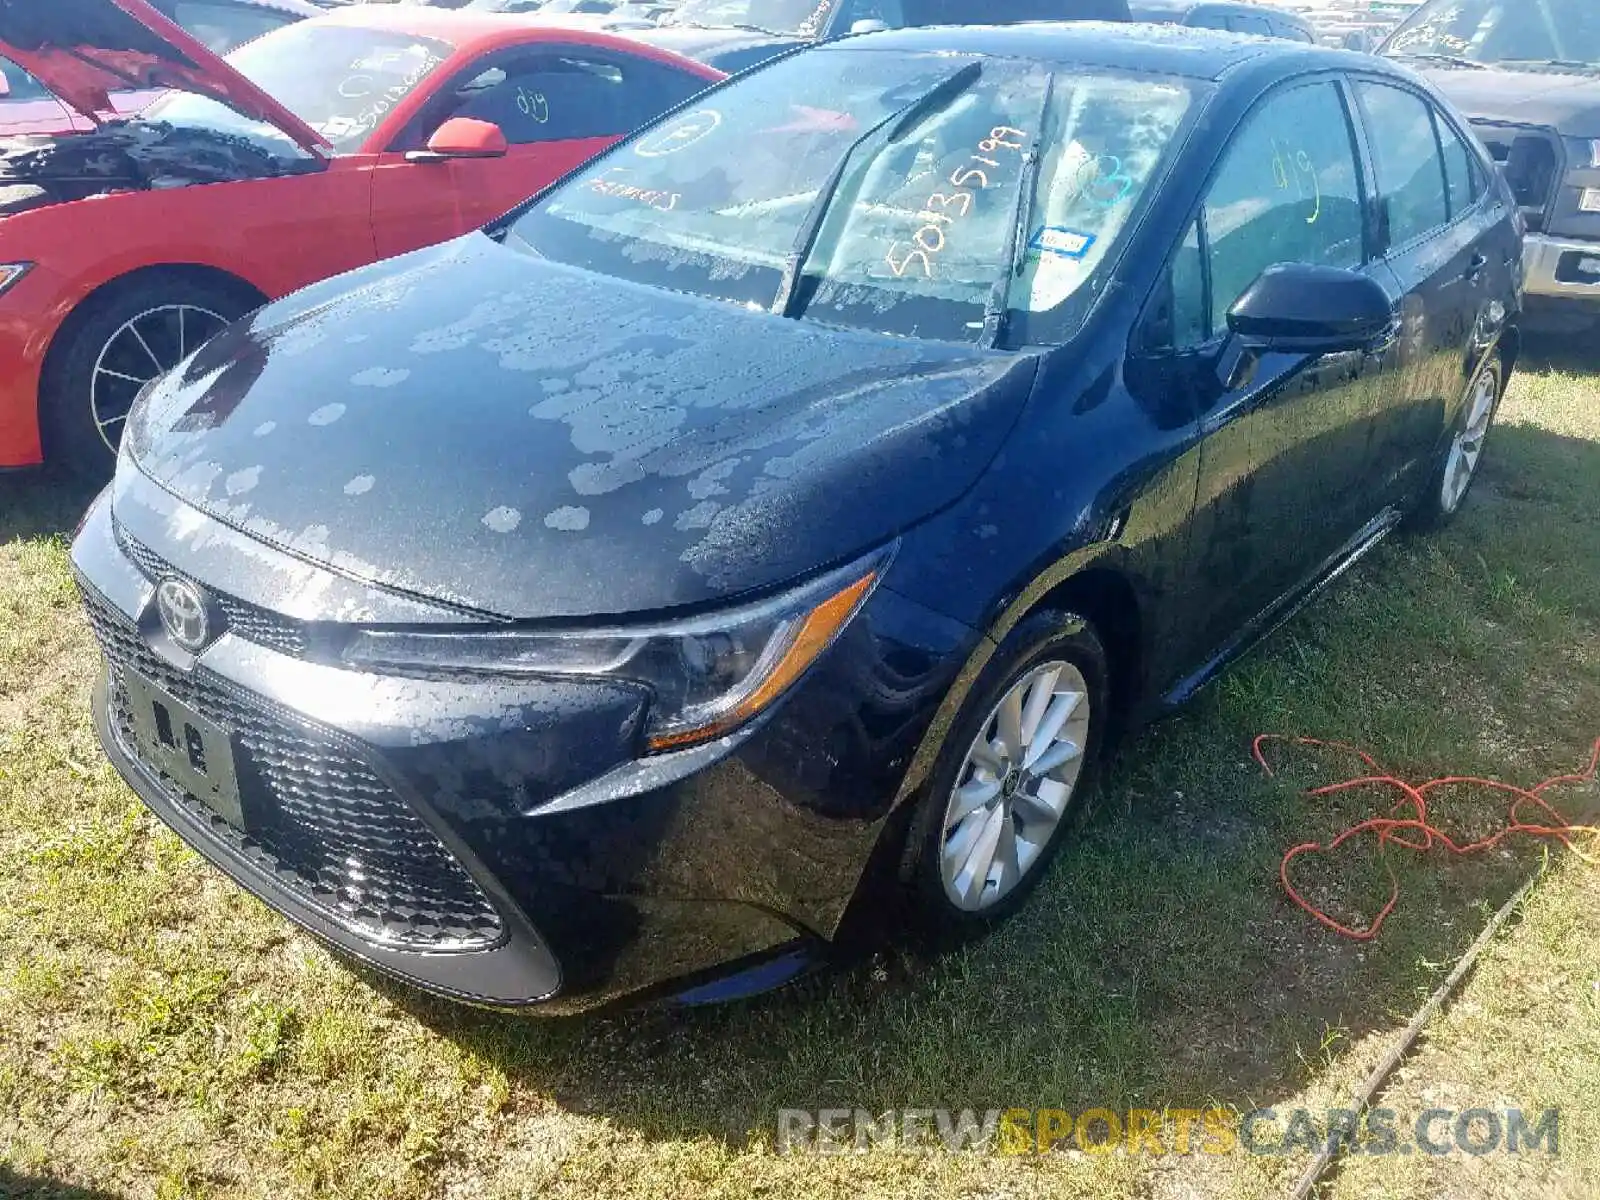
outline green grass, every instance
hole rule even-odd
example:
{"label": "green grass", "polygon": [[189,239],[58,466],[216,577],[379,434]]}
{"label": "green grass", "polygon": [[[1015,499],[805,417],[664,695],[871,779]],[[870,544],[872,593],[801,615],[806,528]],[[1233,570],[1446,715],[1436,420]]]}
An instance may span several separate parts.
{"label": "green grass", "polygon": [[[1345,773],[1345,763],[1298,755],[1276,782],[1248,762],[1250,737],[1268,729],[1357,742],[1409,778],[1468,771],[1527,784],[1577,765],[1600,726],[1600,386],[1547,361],[1518,376],[1467,511],[1443,536],[1394,539],[1182,715],[1137,737],[1103,781],[1092,817],[1024,914],[989,940],[930,961],[903,947],[749,1004],[683,1013],[646,1011],[570,1020],[516,1019],[451,1007],[350,970],[201,863],[147,814],[99,755],[85,712],[96,660],[68,576],[65,537],[85,499],[42,480],[0,479],[0,1194],[54,1185],[62,1196],[475,1196],[1272,1195],[1284,1192],[1299,1159],[1053,1155],[1042,1159],[884,1152],[819,1159],[770,1152],[779,1107],[1235,1107],[1338,1104],[1541,854],[1525,843],[1467,861],[1396,854],[1404,896],[1379,941],[1359,946],[1322,930],[1284,900],[1276,868],[1287,845],[1330,836],[1381,803],[1373,794],[1309,801],[1297,788]],[[1464,999],[1396,1086],[1419,1094],[1447,1075],[1465,1103],[1544,1099],[1573,1109],[1560,1163],[1541,1165],[1538,1186],[1595,1194],[1597,1077],[1595,873],[1555,854],[1552,879]],[[1472,1170],[1514,1172],[1515,1164],[1368,1162],[1340,1171],[1333,1195],[1477,1193]],[[1370,913],[1387,883],[1368,857],[1305,864],[1305,886],[1343,914]],[[1503,802],[1461,794],[1441,800],[1440,821],[1458,830],[1491,828]]]}

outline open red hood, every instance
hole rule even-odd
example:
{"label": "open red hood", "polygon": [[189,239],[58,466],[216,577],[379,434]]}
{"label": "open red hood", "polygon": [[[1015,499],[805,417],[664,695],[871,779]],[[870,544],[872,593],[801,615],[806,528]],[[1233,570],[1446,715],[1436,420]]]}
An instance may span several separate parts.
{"label": "open red hood", "polygon": [[0,0],[0,53],[31,73],[65,103],[92,120],[116,114],[109,92],[172,88],[213,98],[247,116],[273,124],[311,153],[330,149],[326,139],[144,0]]}

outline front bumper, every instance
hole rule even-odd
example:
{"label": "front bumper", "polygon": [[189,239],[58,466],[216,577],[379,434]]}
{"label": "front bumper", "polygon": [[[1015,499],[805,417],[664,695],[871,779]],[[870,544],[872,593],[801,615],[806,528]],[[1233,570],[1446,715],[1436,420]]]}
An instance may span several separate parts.
{"label": "front bumper", "polygon": [[[890,814],[902,775],[972,639],[966,629],[882,590],[769,719],[716,743],[639,761],[630,752],[644,703],[636,689],[611,683],[397,678],[364,674],[319,661],[284,631],[314,630],[308,596],[326,612],[361,611],[367,620],[430,619],[416,600],[382,594],[287,557],[177,502],[123,465],[113,500],[96,504],[73,546],[74,565],[109,669],[94,698],[97,730],[111,760],[154,812],[205,857],[281,913],[346,953],[422,988],[480,1005],[574,1011],[826,939],[836,930]],[[259,822],[237,831],[135,751],[121,681],[129,671],[226,728],[238,750],[240,783]],[[164,572],[229,582],[225,632],[190,662],[172,652],[151,609],[155,582]]]}
{"label": "front bumper", "polygon": [[1576,300],[1600,303],[1600,242],[1572,240],[1531,233],[1526,236],[1524,246],[1524,288],[1526,296],[1550,299]]}

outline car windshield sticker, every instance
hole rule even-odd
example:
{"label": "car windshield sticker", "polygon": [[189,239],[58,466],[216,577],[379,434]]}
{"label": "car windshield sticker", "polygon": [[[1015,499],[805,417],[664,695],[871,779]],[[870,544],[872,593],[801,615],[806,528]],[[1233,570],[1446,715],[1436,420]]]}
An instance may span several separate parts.
{"label": "car windshield sticker", "polygon": [[1029,243],[1029,249],[1077,260],[1084,259],[1097,240],[1095,235],[1063,227],[1043,227],[1035,233]]}

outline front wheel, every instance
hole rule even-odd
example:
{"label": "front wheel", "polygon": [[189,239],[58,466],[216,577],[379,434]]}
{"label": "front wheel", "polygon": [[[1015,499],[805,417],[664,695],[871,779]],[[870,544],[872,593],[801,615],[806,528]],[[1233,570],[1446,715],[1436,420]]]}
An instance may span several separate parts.
{"label": "front wheel", "polygon": [[72,319],[40,385],[48,457],[84,475],[105,476],[112,470],[123,427],[136,396],[146,383],[171,369],[226,325],[254,307],[242,290],[198,280],[152,277],[114,288],[92,299]]}
{"label": "front wheel", "polygon": [[1090,778],[1109,713],[1106,654],[1091,625],[1072,614],[1050,611],[1032,614],[1005,639],[979,680],[945,742],[925,803],[915,882],[924,914],[937,929],[972,933],[998,923],[1021,906],[1060,847]]}

